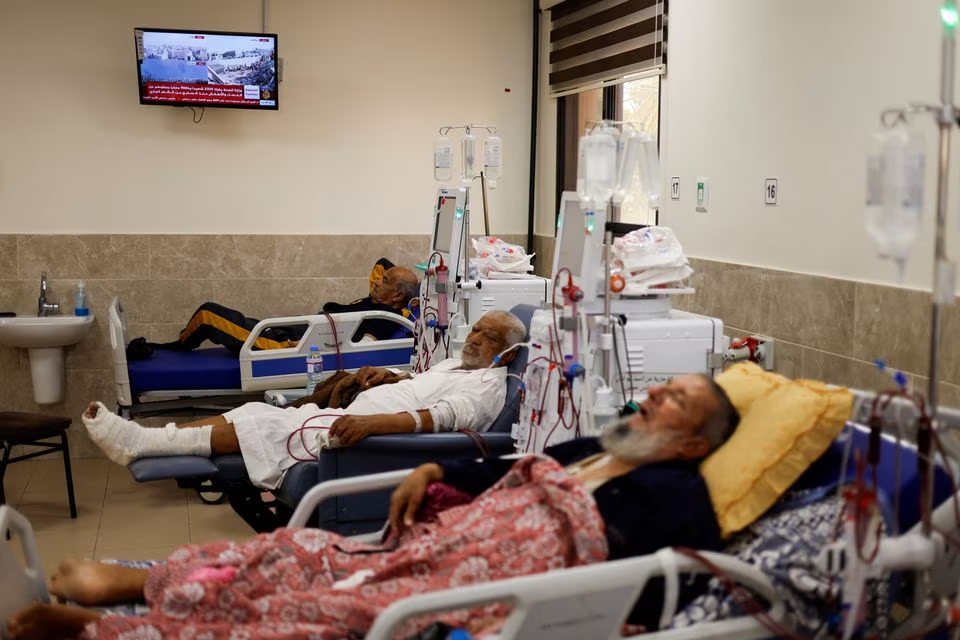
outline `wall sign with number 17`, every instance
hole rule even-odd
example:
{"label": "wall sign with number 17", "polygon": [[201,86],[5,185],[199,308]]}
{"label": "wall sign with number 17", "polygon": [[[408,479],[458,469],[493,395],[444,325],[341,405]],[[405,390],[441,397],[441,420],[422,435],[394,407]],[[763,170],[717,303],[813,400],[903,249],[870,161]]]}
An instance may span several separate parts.
{"label": "wall sign with number 17", "polygon": [[680,177],[671,177],[671,200],[680,200]]}

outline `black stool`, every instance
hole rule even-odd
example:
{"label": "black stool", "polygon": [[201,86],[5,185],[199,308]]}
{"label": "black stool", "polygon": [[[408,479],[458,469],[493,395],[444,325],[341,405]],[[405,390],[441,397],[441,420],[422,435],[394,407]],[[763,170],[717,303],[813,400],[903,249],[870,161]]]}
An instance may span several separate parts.
{"label": "black stool", "polygon": [[[48,454],[55,451],[61,451],[64,463],[71,519],[76,518],[77,514],[66,430],[73,422],[70,418],[40,415],[31,413],[0,411],[0,446],[4,450],[0,462],[0,504],[6,503],[3,480],[8,464],[25,460]],[[43,450],[11,458],[11,448],[17,445],[43,448]],[[60,436],[60,444],[39,441]]]}

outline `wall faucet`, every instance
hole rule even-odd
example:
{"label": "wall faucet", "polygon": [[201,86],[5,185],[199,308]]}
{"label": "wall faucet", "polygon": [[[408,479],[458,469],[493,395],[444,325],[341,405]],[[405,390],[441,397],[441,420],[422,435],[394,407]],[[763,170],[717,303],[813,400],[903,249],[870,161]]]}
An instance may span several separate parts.
{"label": "wall faucet", "polygon": [[46,299],[47,289],[47,276],[46,272],[41,272],[40,293],[38,300],[38,317],[44,317],[49,315],[49,312],[59,312],[59,303],[47,303]]}

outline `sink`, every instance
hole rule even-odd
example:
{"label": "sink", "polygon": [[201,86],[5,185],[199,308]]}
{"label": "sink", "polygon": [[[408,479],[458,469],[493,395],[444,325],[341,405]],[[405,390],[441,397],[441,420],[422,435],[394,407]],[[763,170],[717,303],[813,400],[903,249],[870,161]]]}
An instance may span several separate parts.
{"label": "sink", "polygon": [[53,404],[62,401],[64,386],[64,347],[78,343],[89,331],[93,324],[95,315],[91,313],[87,316],[20,316],[9,318],[0,318],[0,345],[28,349],[35,400],[38,404]]}
{"label": "sink", "polygon": [[86,316],[49,316],[45,317],[27,316],[20,316],[9,318],[0,318],[0,344],[13,347],[28,348],[48,348],[69,346],[78,342],[83,338],[92,326],[94,314]]}

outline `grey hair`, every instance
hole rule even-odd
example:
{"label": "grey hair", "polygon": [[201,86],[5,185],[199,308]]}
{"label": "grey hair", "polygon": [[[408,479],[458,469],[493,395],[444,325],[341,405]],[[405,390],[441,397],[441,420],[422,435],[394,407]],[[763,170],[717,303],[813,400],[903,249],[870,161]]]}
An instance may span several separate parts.
{"label": "grey hair", "polygon": [[719,448],[731,437],[740,421],[740,415],[723,388],[710,376],[702,375],[718,404],[717,410],[707,419],[700,429],[698,435],[708,441],[711,452]]}
{"label": "grey hair", "polygon": [[503,310],[490,310],[484,314],[499,323],[504,328],[504,339],[503,350],[509,349],[523,341],[527,333],[527,328],[521,320],[511,312]]}
{"label": "grey hair", "polygon": [[395,290],[403,295],[403,300],[405,304],[419,295],[419,283],[415,274],[405,267],[394,267],[394,273],[395,277],[394,284]]}

